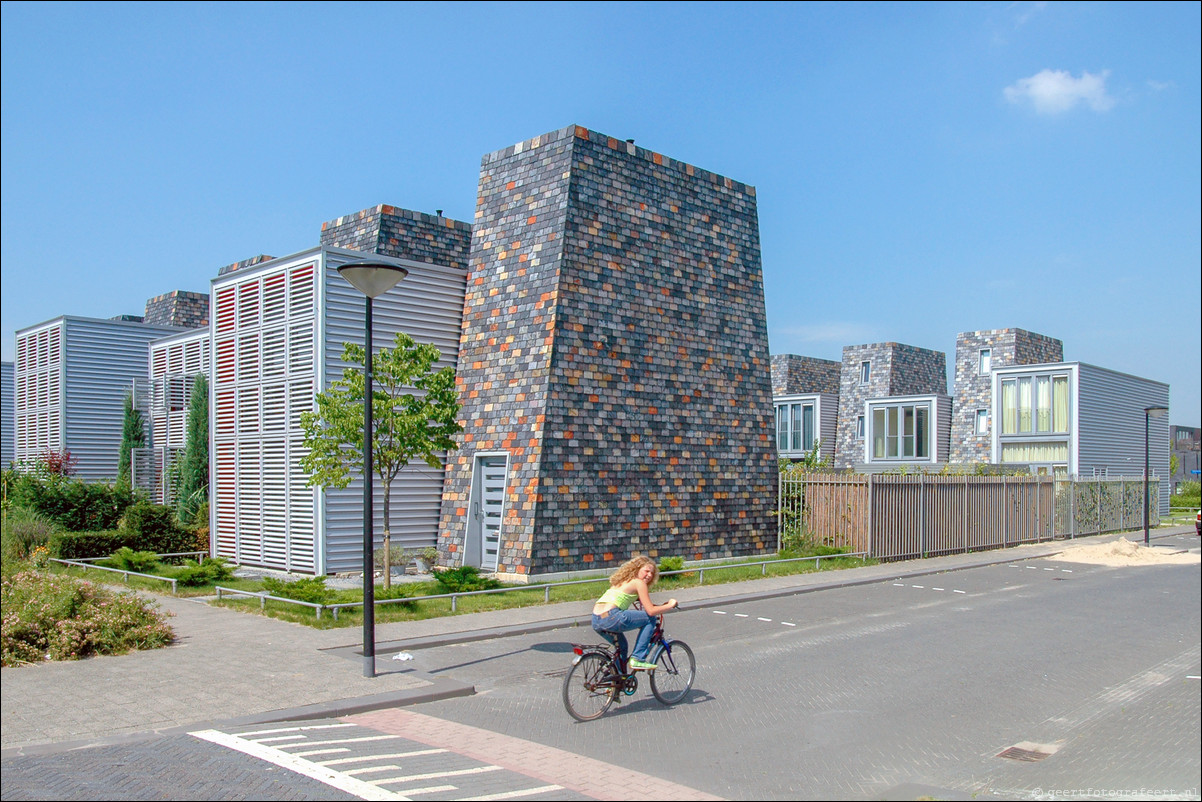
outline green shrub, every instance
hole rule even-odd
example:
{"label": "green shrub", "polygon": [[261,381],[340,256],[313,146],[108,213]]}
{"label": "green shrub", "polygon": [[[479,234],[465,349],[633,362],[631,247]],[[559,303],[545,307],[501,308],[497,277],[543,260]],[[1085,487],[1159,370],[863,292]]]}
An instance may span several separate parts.
{"label": "green shrub", "polygon": [[158,564],[157,554],[149,551],[136,551],[124,545],[103,563],[110,567],[142,573],[150,573]]}
{"label": "green shrub", "polygon": [[52,536],[49,544],[51,552],[63,559],[74,560],[109,556],[124,546],[129,545],[127,533],[115,530],[89,532],[59,531]]}
{"label": "green shrub", "polygon": [[1175,493],[1170,496],[1170,507],[1175,508],[1190,508],[1199,507],[1202,500],[1202,484],[1196,481],[1186,481],[1179,484],[1179,492]]}
{"label": "green shrub", "polygon": [[264,589],[275,596],[317,604],[330,604],[335,591],[325,586],[326,576],[304,577],[290,581],[268,576],[263,578],[262,582]]}
{"label": "green shrub", "polygon": [[191,551],[195,541],[193,533],[179,524],[173,509],[166,506],[140,501],[127,509],[120,528],[131,536],[131,546],[137,549],[148,550],[161,554]]}
{"label": "green shrub", "polygon": [[174,569],[168,574],[171,578],[175,578],[180,584],[189,587],[195,587],[215,583],[229,579],[233,574],[234,570],[223,557],[207,559],[202,563],[190,559],[184,560],[184,565]]}
{"label": "green shrub", "polygon": [[684,569],[684,558],[680,556],[661,557],[658,565],[660,572],[679,571]]}
{"label": "green shrub", "polygon": [[121,654],[132,650],[155,648],[170,644],[175,637],[162,612],[133,594],[117,593],[77,578],[26,570],[3,576],[0,598],[4,613],[0,644],[0,661],[5,667],[48,660],[72,660],[98,654]]}
{"label": "green shrub", "polygon": [[439,586],[442,593],[449,593],[491,589],[501,587],[501,583],[493,578],[481,576],[477,567],[465,565],[441,571],[436,571],[433,575]]}
{"label": "green shrub", "polygon": [[56,530],[56,526],[44,516],[34,510],[22,507],[13,507],[7,510],[3,535],[2,560],[27,560],[37,547],[49,547],[50,541]]}
{"label": "green shrub", "polygon": [[10,476],[9,495],[12,504],[34,510],[64,529],[71,531],[92,531],[116,528],[121,517],[136,498],[129,486],[85,482],[81,480],[62,476],[48,476],[44,478],[22,474]]}

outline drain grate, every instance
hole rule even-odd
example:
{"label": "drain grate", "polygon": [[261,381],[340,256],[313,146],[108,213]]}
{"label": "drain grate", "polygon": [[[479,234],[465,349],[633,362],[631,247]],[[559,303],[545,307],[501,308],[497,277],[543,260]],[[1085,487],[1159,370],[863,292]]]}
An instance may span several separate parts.
{"label": "drain grate", "polygon": [[1004,750],[996,755],[996,757],[1023,762],[1039,762],[1055,753],[1059,749],[1059,745],[1036,744],[1029,742],[1022,742]]}

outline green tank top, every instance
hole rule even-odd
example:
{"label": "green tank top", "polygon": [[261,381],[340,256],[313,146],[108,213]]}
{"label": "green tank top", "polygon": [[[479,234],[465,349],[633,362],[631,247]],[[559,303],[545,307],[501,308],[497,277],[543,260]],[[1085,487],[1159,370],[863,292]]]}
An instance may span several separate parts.
{"label": "green tank top", "polygon": [[637,594],[630,594],[622,593],[618,587],[610,587],[600,598],[598,602],[614,604],[619,610],[627,610],[634,601],[638,598]]}

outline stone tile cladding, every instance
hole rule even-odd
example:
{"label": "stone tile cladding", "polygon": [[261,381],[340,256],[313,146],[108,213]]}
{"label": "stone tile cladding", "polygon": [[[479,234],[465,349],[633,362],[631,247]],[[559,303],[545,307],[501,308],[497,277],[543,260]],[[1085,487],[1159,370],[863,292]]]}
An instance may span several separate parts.
{"label": "stone tile cladding", "polygon": [[963,332],[957,335],[955,363],[953,412],[949,461],[953,463],[987,463],[991,460],[990,433],[975,434],[976,409],[991,409],[991,374],[979,375],[979,353],[984,348],[991,348],[991,365],[995,368],[1022,365],[1063,362],[1063,345],[1060,340],[1015,328]]}
{"label": "stone tile cladding", "polygon": [[176,290],[147,300],[143,321],[148,324],[178,326],[186,328],[200,328],[208,325],[209,311],[209,294]]}
{"label": "stone tile cladding", "polygon": [[218,275],[223,276],[229,273],[269,261],[275,257],[261,254],[260,255],[225,266],[219,269]]}
{"label": "stone tile cladding", "polygon": [[444,550],[462,549],[475,453],[506,452],[509,464],[498,572],[525,575],[615,566],[636,552],[693,559],[758,553],[775,546],[775,462],[769,362],[755,189],[586,128],[571,126],[483,157],[457,378],[463,402],[464,443],[449,464],[441,524]]}
{"label": "stone tile cladding", "polygon": [[[891,342],[865,345],[847,346],[843,349],[835,459],[835,468],[851,468],[863,462],[863,441],[856,439],[857,419],[863,413],[864,403],[868,398],[947,393],[946,355],[942,352]],[[870,361],[869,383],[860,385],[860,366],[863,361]]]}
{"label": "stone tile cladding", "polygon": [[840,387],[841,362],[791,354],[771,355],[771,378],[772,392],[774,396],[806,393],[819,393],[838,394]]}
{"label": "stone tile cladding", "polygon": [[462,269],[467,267],[471,243],[471,225],[462,221],[386,205],[379,205],[322,224],[321,246],[351,249]]}

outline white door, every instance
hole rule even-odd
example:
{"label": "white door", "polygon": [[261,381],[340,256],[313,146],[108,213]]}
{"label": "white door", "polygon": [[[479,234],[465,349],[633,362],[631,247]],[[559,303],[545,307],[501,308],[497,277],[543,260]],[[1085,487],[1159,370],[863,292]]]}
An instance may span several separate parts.
{"label": "white door", "polygon": [[468,531],[465,560],[467,564],[478,566],[482,571],[491,572],[496,570],[497,566],[504,498],[507,480],[507,457],[501,456],[477,456],[473,477],[473,494]]}

